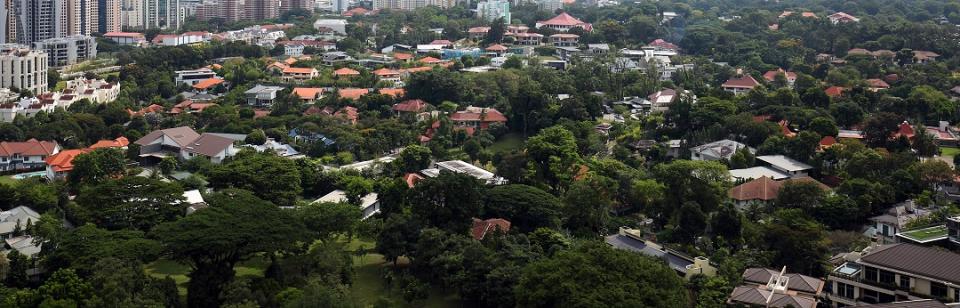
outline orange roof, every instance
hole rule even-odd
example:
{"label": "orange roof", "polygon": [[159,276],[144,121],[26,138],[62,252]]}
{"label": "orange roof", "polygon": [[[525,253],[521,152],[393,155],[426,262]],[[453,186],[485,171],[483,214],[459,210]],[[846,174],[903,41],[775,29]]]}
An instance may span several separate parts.
{"label": "orange roof", "polygon": [[417,182],[424,179],[424,177],[416,173],[408,173],[404,175],[404,181],[405,181],[409,188],[413,188]]}
{"label": "orange roof", "polygon": [[843,87],[835,86],[831,86],[825,90],[825,93],[830,97],[838,97],[842,95],[844,91],[848,90],[847,89]]}
{"label": "orange roof", "polygon": [[121,136],[113,140],[101,140],[94,144],[89,147],[89,149],[112,148],[120,148],[125,147],[129,145],[129,140],[125,137]]}
{"label": "orange roof", "polygon": [[323,92],[323,88],[298,88],[293,88],[293,93],[295,93],[300,99],[309,100],[315,99],[319,97]]}
{"label": "orange roof", "polygon": [[819,143],[820,146],[823,147],[829,147],[835,144],[836,144],[836,139],[832,136],[824,136]]}
{"label": "orange roof", "polygon": [[884,81],[880,79],[867,79],[866,82],[870,87],[877,88],[885,89],[890,88],[890,85]]}
{"label": "orange roof", "polygon": [[85,149],[73,149],[69,150],[64,150],[54,155],[50,156],[45,159],[46,164],[52,168],[56,172],[60,172],[71,171],[73,167],[72,162],[76,156],[89,152],[91,150]]}
{"label": "orange roof", "polygon": [[291,65],[297,62],[298,60],[295,58],[291,57],[284,60],[283,62],[288,65]]}
{"label": "orange roof", "polygon": [[500,52],[509,50],[504,46],[500,44],[493,44],[486,48],[485,50],[489,51]]}
{"label": "orange roof", "polygon": [[336,76],[353,76],[360,75],[359,71],[344,67],[336,70],[332,73]]}
{"label": "orange roof", "polygon": [[433,69],[432,67],[426,66],[421,66],[423,67],[418,67],[403,69],[404,72],[409,73],[413,73],[429,71]]}
{"label": "orange roof", "polygon": [[288,67],[283,70],[284,75],[285,74],[312,74],[316,73],[317,70],[314,68],[306,68],[292,67]]}
{"label": "orange roof", "polygon": [[377,91],[381,94],[387,95],[395,97],[401,97],[405,95],[405,90],[401,88],[382,88]]}
{"label": "orange roof", "polygon": [[399,75],[400,73],[398,71],[386,68],[382,68],[377,70],[373,71],[374,74],[378,76],[382,76]]}
{"label": "orange roof", "polygon": [[915,134],[915,130],[906,120],[899,125],[898,130],[895,134],[897,136],[904,136],[908,138],[912,138]]}
{"label": "orange roof", "polygon": [[338,90],[338,95],[340,98],[344,98],[356,100],[360,98],[360,97],[369,93],[369,90],[365,88],[344,88]]}
{"label": "orange roof", "polygon": [[393,56],[394,59],[399,60],[409,60],[413,58],[413,56],[412,54],[404,53],[394,53]]}
{"label": "orange roof", "polygon": [[419,60],[420,61],[427,64],[434,64],[438,63],[443,62],[442,60],[432,57],[428,56]]}
{"label": "orange roof", "polygon": [[163,106],[156,104],[152,104],[138,111],[133,111],[129,109],[127,109],[128,114],[131,116],[141,116],[146,114],[160,112],[164,110]]}
{"label": "orange roof", "polygon": [[194,89],[200,90],[204,90],[209,89],[223,83],[224,81],[223,79],[217,78],[210,78],[208,79],[202,80],[193,86]]}

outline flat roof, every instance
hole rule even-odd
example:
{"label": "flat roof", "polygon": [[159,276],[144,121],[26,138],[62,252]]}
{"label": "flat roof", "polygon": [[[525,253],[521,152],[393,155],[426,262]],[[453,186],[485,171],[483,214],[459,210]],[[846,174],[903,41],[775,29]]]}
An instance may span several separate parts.
{"label": "flat roof", "polygon": [[495,176],[493,173],[460,160],[454,160],[452,161],[437,162],[436,165],[442,169],[446,170],[460,173],[464,173],[476,178],[481,179],[489,179]]}
{"label": "flat roof", "polygon": [[791,158],[787,157],[783,155],[766,155],[762,156],[757,156],[756,159],[763,161],[779,168],[783,170],[791,171],[799,171],[813,169],[813,167],[809,165]]}
{"label": "flat roof", "polygon": [[747,180],[757,179],[764,176],[769,177],[775,180],[778,180],[790,178],[790,175],[769,167],[763,166],[757,166],[759,167],[754,167],[742,169],[737,169],[729,170],[730,176],[736,179],[740,179]]}
{"label": "flat roof", "polygon": [[621,234],[615,234],[606,237],[605,242],[615,248],[639,253],[666,261],[672,269],[680,273],[687,273],[686,266],[694,263],[693,261],[673,253],[655,248],[648,245],[644,242]]}
{"label": "flat roof", "polygon": [[897,233],[896,236],[918,243],[928,243],[946,239],[948,235],[948,228],[944,225],[935,226],[924,228],[911,230]]}

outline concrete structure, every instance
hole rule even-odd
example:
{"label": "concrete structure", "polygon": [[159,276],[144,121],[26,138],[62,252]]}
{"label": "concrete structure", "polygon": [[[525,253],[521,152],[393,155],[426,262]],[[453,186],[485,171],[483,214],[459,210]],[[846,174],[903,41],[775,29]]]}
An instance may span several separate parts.
{"label": "concrete structure", "polygon": [[510,1],[504,0],[491,0],[489,1],[482,1],[477,3],[477,17],[486,21],[491,22],[501,18],[503,19],[505,24],[509,24],[513,18],[510,9]]}
{"label": "concrete structure", "polygon": [[15,34],[15,40],[12,36],[7,38],[7,42],[16,42],[22,44],[30,44],[36,41],[57,37],[62,37],[67,35],[68,31],[68,9],[66,0],[8,0],[12,2],[9,6],[8,23],[12,16],[12,22],[7,24],[13,26],[8,32]]}
{"label": "concrete structure", "polygon": [[121,16],[121,0],[98,0],[99,5],[98,28],[98,33],[118,32],[122,30]]}
{"label": "concrete structure", "polygon": [[283,87],[271,86],[265,86],[259,84],[245,92],[246,101],[248,105],[259,107],[268,107],[272,105],[274,100],[277,98],[278,93],[284,89]]}
{"label": "concrete structure", "polygon": [[605,238],[605,242],[614,248],[638,253],[662,260],[680,276],[688,279],[696,275],[704,275],[710,277],[716,276],[717,270],[706,257],[690,257],[680,252],[662,246],[652,241],[646,240],[642,235],[641,231],[638,230],[621,227],[617,234],[610,235]]}
{"label": "concrete structure", "polygon": [[433,168],[421,170],[421,173],[428,177],[435,177],[439,176],[440,172],[452,172],[465,174],[485,182],[486,184],[499,185],[506,184],[507,180],[501,177],[497,176],[493,173],[463,161],[457,160],[449,161],[438,162],[434,164]]}
{"label": "concrete structure", "polygon": [[176,75],[175,82],[178,84],[185,84],[191,86],[195,85],[201,81],[212,78],[216,78],[217,76],[216,72],[208,68],[201,68],[194,70],[189,70],[175,71]]}
{"label": "concrete structure", "polygon": [[[361,208],[362,212],[361,220],[366,219],[380,212],[380,204],[377,193],[369,193],[361,198],[358,206]],[[345,191],[341,190],[335,190],[314,201],[313,203],[349,203],[349,199],[347,196]]]}
{"label": "concrete structure", "polygon": [[144,25],[143,13],[144,9],[144,2],[141,0],[122,0],[121,5],[120,18],[122,27],[138,29],[142,29]]}
{"label": "concrete structure", "polygon": [[436,6],[442,8],[448,8],[453,7],[457,2],[453,0],[373,0],[373,10],[385,9],[396,10],[411,10],[431,6]]}
{"label": "concrete structure", "polygon": [[163,29],[171,28],[174,29],[178,28],[183,21],[184,16],[180,13],[180,0],[125,0],[121,7],[121,23],[124,27],[140,29],[152,29],[156,28]]}
{"label": "concrete structure", "polygon": [[48,87],[47,81],[48,61],[48,57],[45,52],[32,50],[25,46],[13,44],[0,45],[0,88],[15,88],[29,90],[35,94],[43,93],[47,91]]}
{"label": "concrete structure", "polygon": [[563,7],[563,0],[537,0],[536,2],[541,10],[552,14]]}
{"label": "concrete structure", "polygon": [[293,10],[304,10],[309,12],[313,12],[313,10],[316,5],[316,1],[312,0],[284,0],[280,2],[279,10],[281,13]]}
{"label": "concrete structure", "polygon": [[756,160],[767,164],[774,169],[787,174],[794,178],[807,176],[809,171],[813,169],[813,167],[809,165],[790,158],[783,155],[766,155],[756,157]]}
{"label": "concrete structure", "polygon": [[823,280],[799,274],[787,273],[785,266],[779,271],[763,268],[747,268],[742,275],[743,285],[734,288],[726,303],[731,306],[738,306],[780,308],[790,307],[795,308],[814,308],[818,306],[818,302],[825,285]]}
{"label": "concrete structure", "polygon": [[175,157],[181,160],[186,160],[196,157],[206,157],[212,162],[218,164],[228,157],[235,155],[239,151],[233,146],[234,140],[221,134],[209,133],[199,134],[189,127],[179,127],[154,131],[133,143],[140,146],[140,156],[145,162],[150,161],[154,162],[167,157]]}
{"label": "concrete structure", "polygon": [[31,117],[42,111],[43,112],[53,112],[56,106],[54,102],[51,101],[41,100],[35,97],[25,97],[18,101],[0,104],[0,122],[8,123],[13,122],[16,117]]}
{"label": "concrete structure", "polygon": [[831,301],[834,307],[847,306],[870,303],[886,303],[927,299],[936,299],[950,303],[960,302],[960,266],[960,255],[949,251],[903,243],[871,246],[860,252],[847,253],[834,260],[836,266],[828,275],[827,299]]}
{"label": "concrete structure", "polygon": [[143,45],[147,42],[143,33],[129,32],[109,32],[104,34],[104,38],[109,39],[115,42],[120,45],[128,45],[139,46]]}
{"label": "concrete structure", "polygon": [[694,147],[690,149],[691,153],[691,160],[712,160],[714,161],[724,159],[729,160],[732,155],[738,151],[744,149],[748,149],[751,153],[755,153],[756,150],[736,141],[724,139]]}
{"label": "concrete structure", "polygon": [[317,19],[313,25],[315,29],[327,28],[332,30],[336,33],[342,35],[346,35],[345,27],[349,23],[345,19]]}
{"label": "concrete structure", "polygon": [[67,10],[67,35],[91,35],[99,31],[99,0],[66,0]]}
{"label": "concrete structure", "polygon": [[35,50],[42,50],[46,52],[48,56],[48,65],[55,68],[72,65],[89,60],[95,59],[97,54],[97,44],[94,37],[83,35],[68,36],[70,37],[48,39],[32,43]]}
{"label": "concrete structure", "polygon": [[39,141],[34,138],[24,142],[0,142],[0,171],[19,170],[37,168],[45,166],[45,159],[50,156],[59,153],[61,148],[56,141]]}

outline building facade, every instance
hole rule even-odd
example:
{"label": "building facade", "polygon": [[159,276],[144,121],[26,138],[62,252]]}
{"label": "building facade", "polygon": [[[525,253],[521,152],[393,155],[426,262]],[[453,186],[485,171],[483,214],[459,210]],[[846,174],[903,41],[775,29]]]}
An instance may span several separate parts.
{"label": "building facade", "polygon": [[98,26],[98,33],[120,32],[122,30],[121,17],[121,0],[98,0],[99,7]]}
{"label": "building facade", "polygon": [[66,0],[67,8],[67,35],[90,35],[99,31],[99,0]]}
{"label": "building facade", "polygon": [[48,89],[47,78],[48,61],[46,52],[32,50],[23,45],[10,44],[0,45],[0,88],[15,88],[29,90],[35,94],[45,93]]}
{"label": "building facade", "polygon": [[8,5],[8,16],[13,17],[13,21],[8,23],[14,27],[11,31],[15,33],[16,39],[8,38],[7,42],[14,42],[22,44],[30,44],[33,42],[50,38],[61,37],[66,36],[68,32],[68,0],[7,0],[11,1]]}
{"label": "building facade", "polygon": [[74,35],[69,37],[59,38],[54,38],[35,42],[33,46],[35,50],[42,50],[46,52],[48,57],[48,65],[51,67],[61,67],[76,64],[88,60],[95,59],[97,54],[97,44],[94,37],[82,35]]}
{"label": "building facade", "polygon": [[960,263],[960,254],[943,250],[903,243],[869,247],[860,253],[852,253],[829,274],[827,284],[827,297],[834,307],[853,306],[868,303],[885,303],[925,299],[936,299],[946,303],[960,302],[960,273],[956,269],[956,265]]}
{"label": "building facade", "polygon": [[503,18],[505,24],[510,24],[512,17],[510,10],[510,2],[506,0],[494,0],[492,1],[482,1],[477,4],[477,17],[486,21],[491,22],[496,20],[499,18]]}

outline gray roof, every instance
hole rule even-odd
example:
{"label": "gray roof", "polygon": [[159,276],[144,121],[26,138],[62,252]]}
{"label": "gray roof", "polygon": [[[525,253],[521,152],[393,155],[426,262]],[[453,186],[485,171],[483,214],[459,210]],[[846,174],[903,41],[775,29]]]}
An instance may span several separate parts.
{"label": "gray roof", "polygon": [[[788,273],[783,276],[789,277],[788,290],[807,293],[816,294],[821,292],[825,284],[823,280],[795,273]],[[765,268],[747,268],[742,275],[744,281],[763,285],[767,284],[772,276],[779,274],[779,271]]]}
{"label": "gray roof", "polygon": [[[773,292],[769,290],[759,288],[755,286],[738,286],[730,295],[729,301],[733,303],[741,303],[751,305],[757,305],[774,308],[792,307],[799,308],[813,308],[817,306],[817,302],[814,298],[806,296],[784,294]],[[772,297],[768,305],[767,301],[767,297]]]}
{"label": "gray roof", "polygon": [[923,276],[956,284],[960,284],[960,263],[960,254],[917,245],[902,243],[881,246],[860,258],[859,263],[884,267],[905,272],[919,276]]}
{"label": "gray roof", "polygon": [[756,151],[742,143],[731,140],[725,139],[701,145],[691,148],[691,151],[695,153],[699,153],[704,156],[712,157],[718,159],[729,159],[737,151],[746,147],[752,153]]}
{"label": "gray roof", "polygon": [[644,242],[621,234],[615,234],[605,237],[606,243],[618,249],[623,249],[639,253],[666,261],[671,268],[680,273],[687,273],[686,266],[694,263],[691,259],[672,252],[668,250],[662,250],[648,245]]}
{"label": "gray roof", "polygon": [[0,234],[8,234],[14,231],[19,220],[20,227],[22,228],[26,227],[28,220],[35,224],[40,218],[40,214],[39,214],[30,208],[25,206],[19,206],[9,210],[0,212]]}
{"label": "gray roof", "polygon": [[205,133],[195,140],[183,147],[183,150],[192,153],[200,154],[206,156],[215,156],[222,151],[228,148],[234,141],[233,139],[223,137],[216,135]]}
{"label": "gray roof", "polygon": [[160,130],[156,130],[141,138],[134,142],[134,143],[142,146],[147,145],[153,142],[164,135],[168,137],[181,147],[198,138],[200,135],[191,128],[187,126],[178,127]]}
{"label": "gray roof", "polygon": [[770,164],[773,166],[783,170],[790,171],[799,171],[812,169],[813,167],[809,165],[783,155],[766,155],[762,156],[757,156],[756,159]]}
{"label": "gray roof", "polygon": [[944,308],[948,307],[948,306],[936,300],[930,299],[924,299],[920,300],[906,301],[880,304],[875,304],[859,305],[855,307],[872,308]]}

